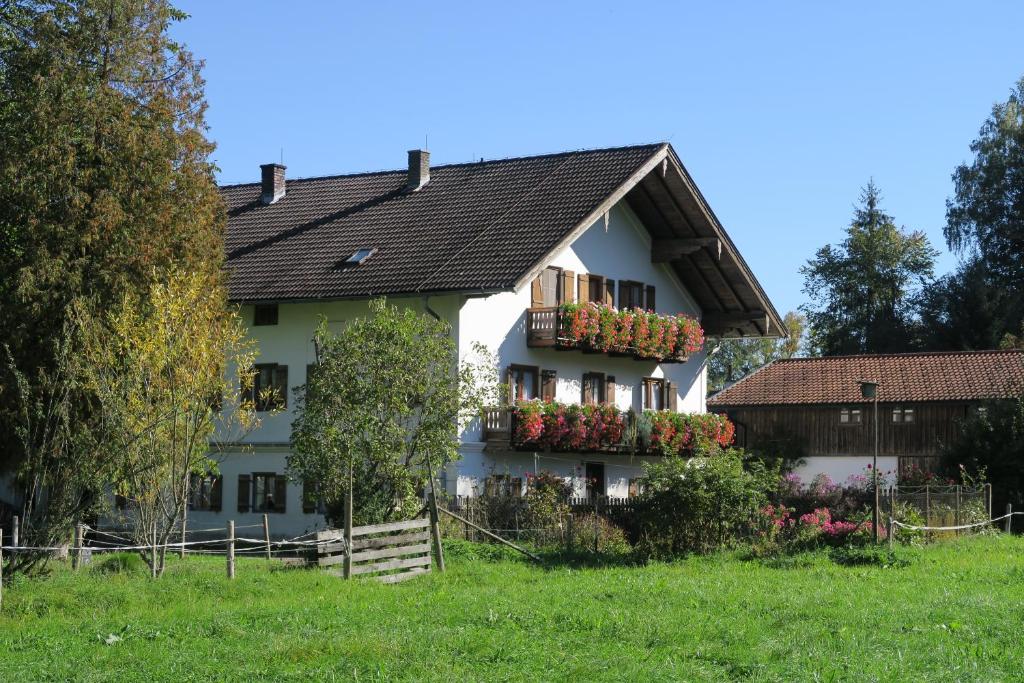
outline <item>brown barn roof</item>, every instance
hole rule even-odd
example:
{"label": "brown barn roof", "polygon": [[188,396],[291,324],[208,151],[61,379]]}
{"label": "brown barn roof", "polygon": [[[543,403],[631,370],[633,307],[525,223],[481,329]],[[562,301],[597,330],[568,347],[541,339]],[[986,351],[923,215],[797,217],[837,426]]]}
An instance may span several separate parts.
{"label": "brown barn roof", "polygon": [[[407,169],[286,181],[286,194],[273,204],[262,204],[260,182],[221,187],[228,214],[226,244],[230,299],[240,302],[357,298],[449,292],[488,292],[513,290],[528,281],[550,256],[585,229],[615,202],[625,200],[642,216],[655,238],[692,247],[670,261],[704,311],[708,333],[779,336],[783,322],[668,144],[662,143],[431,167],[429,183],[416,192],[406,192]],[[349,266],[343,262],[360,247],[375,250],[362,265]]]}
{"label": "brown barn roof", "polygon": [[947,352],[848,356],[779,360],[765,366],[710,398],[707,403],[711,409],[751,405],[871,403],[861,397],[858,379],[879,382],[878,396],[880,401],[932,402],[937,401],[978,400],[1013,396],[1024,390],[1024,351]]}

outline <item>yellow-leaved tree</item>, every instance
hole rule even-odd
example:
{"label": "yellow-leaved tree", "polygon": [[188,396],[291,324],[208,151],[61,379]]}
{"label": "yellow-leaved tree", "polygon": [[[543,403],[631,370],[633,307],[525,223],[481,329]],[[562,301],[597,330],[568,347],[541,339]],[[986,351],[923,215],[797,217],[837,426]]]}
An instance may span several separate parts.
{"label": "yellow-leaved tree", "polygon": [[137,544],[153,547],[142,553],[155,578],[164,572],[167,543],[178,533],[186,513],[192,478],[217,472],[216,454],[226,442],[237,442],[241,435],[259,426],[252,399],[246,396],[252,382],[251,367],[257,352],[235,311],[229,308],[219,276],[172,271],[153,285],[145,298],[129,291],[115,308],[100,319],[85,320],[83,371],[98,403],[98,409],[117,455],[112,487],[123,502],[123,512]]}

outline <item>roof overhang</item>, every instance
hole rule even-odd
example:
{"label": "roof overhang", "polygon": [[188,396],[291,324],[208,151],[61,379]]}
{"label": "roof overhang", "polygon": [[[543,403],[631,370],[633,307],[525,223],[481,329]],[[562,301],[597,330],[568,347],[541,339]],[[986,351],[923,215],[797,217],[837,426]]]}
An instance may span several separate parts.
{"label": "roof overhang", "polygon": [[532,269],[518,281],[517,288],[530,281],[553,256],[570,244],[621,200],[625,200],[650,232],[652,239],[652,262],[668,263],[702,309],[701,323],[707,336],[720,338],[759,337],[782,337],[787,333],[784,323],[761,286],[670,145],[665,143],[639,169],[590,213]]}

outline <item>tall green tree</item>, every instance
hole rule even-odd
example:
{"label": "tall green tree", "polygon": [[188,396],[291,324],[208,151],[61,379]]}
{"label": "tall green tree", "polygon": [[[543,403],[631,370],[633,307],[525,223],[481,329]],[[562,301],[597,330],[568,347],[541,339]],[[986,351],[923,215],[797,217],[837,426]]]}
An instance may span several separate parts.
{"label": "tall green tree", "polygon": [[419,510],[414,490],[458,455],[459,425],[480,414],[481,407],[498,399],[497,369],[492,362],[459,363],[449,324],[409,309],[399,309],[382,299],[371,302],[368,316],[351,321],[340,334],[332,334],[323,322],[315,335],[319,360],[303,387],[298,388],[287,469],[295,479],[317,482],[331,518],[340,519],[341,503],[348,492],[350,467],[353,475],[354,518],[361,524],[400,519]]}
{"label": "tall green tree", "polygon": [[806,326],[806,317],[800,313],[791,311],[783,317],[787,332],[786,336],[776,339],[767,338],[745,339],[728,339],[721,342],[708,358],[708,376],[709,394],[720,390],[766,364],[775,360],[793,357],[800,351],[803,343]]}
{"label": "tall green tree", "polygon": [[[9,0],[0,4],[0,179],[0,322],[14,365],[30,385],[55,369],[55,347],[74,301],[86,298],[94,310],[107,310],[129,290],[145,294],[169,267],[210,274],[221,270],[224,215],[209,156],[214,146],[207,140],[201,64],[168,34],[169,26],[184,17],[165,0]],[[26,453],[10,435],[18,405],[11,372],[0,375],[0,467],[17,468]],[[70,429],[89,429],[89,396],[78,395]]]}
{"label": "tall green tree", "polygon": [[1014,86],[1007,101],[995,105],[970,148],[974,155],[973,162],[961,164],[953,173],[954,196],[947,201],[947,222],[944,232],[949,247],[966,258],[957,272],[945,279],[930,295],[931,322],[929,344],[938,348],[996,348],[1005,336],[1019,333],[1024,316],[1024,157],[1024,80],[1023,76]]}
{"label": "tall green tree", "polygon": [[811,301],[800,308],[807,315],[809,326],[809,350],[824,355],[909,351],[916,345],[918,313],[921,291],[932,279],[936,251],[922,232],[902,230],[879,206],[881,195],[872,181],[863,191],[845,240],[838,246],[826,245],[800,270],[804,277],[804,291]]}

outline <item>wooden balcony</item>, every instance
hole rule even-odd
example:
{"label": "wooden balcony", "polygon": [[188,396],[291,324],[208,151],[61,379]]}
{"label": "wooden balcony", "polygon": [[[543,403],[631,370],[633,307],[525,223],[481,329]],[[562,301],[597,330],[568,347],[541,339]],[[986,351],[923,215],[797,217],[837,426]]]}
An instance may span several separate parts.
{"label": "wooden balcony", "polygon": [[558,346],[560,316],[558,307],[540,307],[527,309],[526,318],[527,346],[534,348],[553,347]]}
{"label": "wooden balcony", "polygon": [[482,422],[483,430],[483,437],[485,441],[510,441],[512,430],[511,426],[512,416],[512,411],[506,407],[488,407],[483,410]]}
{"label": "wooden balcony", "polygon": [[659,359],[641,356],[632,349],[622,349],[605,351],[573,343],[564,332],[561,326],[561,315],[558,307],[537,307],[526,309],[526,326],[527,346],[531,348],[554,348],[558,350],[578,350],[584,353],[602,353],[609,356],[624,357],[630,357],[642,361],[649,361],[654,360],[660,363],[682,363],[688,361],[688,356],[684,354]]}

